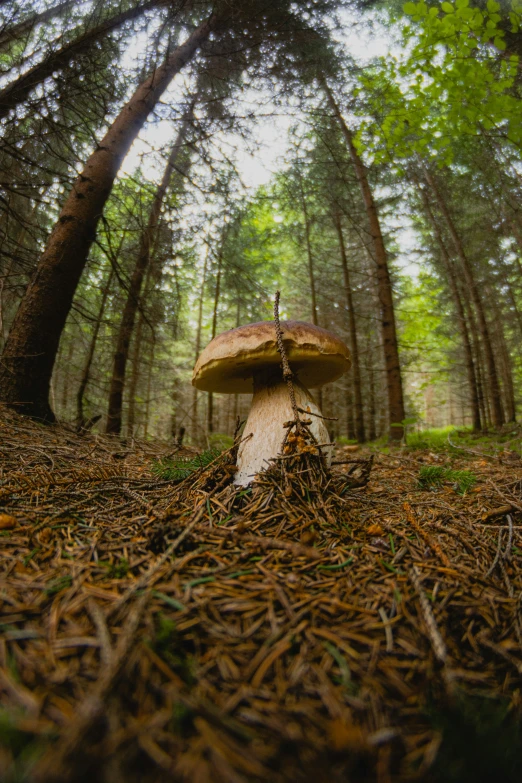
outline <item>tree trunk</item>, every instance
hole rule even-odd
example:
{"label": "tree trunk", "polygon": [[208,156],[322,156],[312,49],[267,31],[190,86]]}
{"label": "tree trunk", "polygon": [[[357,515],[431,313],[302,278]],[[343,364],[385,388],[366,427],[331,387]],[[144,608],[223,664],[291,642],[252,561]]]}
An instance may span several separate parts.
{"label": "tree trunk", "polygon": [[376,415],[375,392],[375,380],[373,363],[369,362],[369,392],[368,405],[369,427],[369,440],[373,442],[376,438]]}
{"label": "tree trunk", "polygon": [[150,113],[173,78],[195,54],[217,24],[215,16],[211,16],[198,27],[185,42],[170,54],[165,62],[142,83],[117,117],[101,142],[90,157],[69,194],[30,284],[19,307],[0,362],[0,400],[34,417],[53,422],[55,418],[48,401],[49,385],[60,337],[68,315],[76,288],[85,265],[89,250],[96,235],[96,227],[123,159]]}
{"label": "tree trunk", "polygon": [[423,202],[424,209],[433,230],[434,235],[439,247],[441,258],[456,311],[458,324],[464,350],[472,415],[473,431],[481,431],[481,424],[477,381],[470,338],[463,306],[454,269],[441,232],[432,210],[427,194],[415,177],[415,184]]}
{"label": "tree trunk", "polygon": [[390,428],[389,435],[392,440],[401,440],[404,432],[402,423],[405,417],[401,370],[400,366],[393,297],[386,250],[383,238],[378,214],[364,164],[358,154],[353,141],[352,134],[347,125],[328,85],[324,82],[324,88],[332,110],[338,121],[353,163],[365,206],[373,247],[373,258],[377,271],[377,284],[381,313],[381,324],[387,383],[389,419]]}
{"label": "tree trunk", "polygon": [[75,341],[73,335],[71,335],[65,359],[64,365],[62,384],[61,407],[61,411],[63,418],[67,419],[67,411],[69,396],[69,387],[71,366],[73,358],[75,346]]}
{"label": "tree trunk", "polygon": [[479,329],[484,349],[493,417],[493,423],[495,427],[501,427],[504,421],[500,395],[500,386],[488,327],[485,315],[484,306],[475,281],[473,271],[461,240],[442,194],[439,189],[434,177],[428,169],[424,168],[425,179],[432,191],[443,215],[457,255],[461,262],[464,275],[477,316]]}
{"label": "tree trunk", "polygon": [[11,43],[25,35],[31,33],[36,26],[62,14],[70,8],[77,4],[77,0],[65,0],[62,2],[58,3],[15,24],[11,25],[6,25],[0,34],[0,49],[5,50]]}
{"label": "tree trunk", "polygon": [[148,436],[150,410],[151,394],[152,379],[154,363],[155,347],[155,336],[153,332],[152,337],[152,343],[149,358],[149,364],[147,378],[147,383],[145,407],[144,437],[145,441]]}
{"label": "tree trunk", "polygon": [[54,72],[67,66],[72,59],[87,50],[98,40],[122,24],[139,16],[146,10],[158,4],[157,0],[148,0],[150,1],[125,11],[104,21],[95,27],[83,33],[61,48],[55,51],[51,51],[44,60],[35,65],[12,82],[0,90],[0,119],[4,119],[12,109],[24,101],[35,87],[40,84]]}
{"label": "tree trunk", "polygon": [[502,384],[504,400],[504,409],[506,413],[506,422],[511,423],[516,423],[516,411],[515,394],[513,382],[513,374],[511,357],[507,346],[503,327],[505,319],[496,299],[495,298],[495,292],[488,287],[488,298],[490,299],[494,318],[494,336],[496,341],[497,353],[500,363],[500,370],[502,374]]}
{"label": "tree trunk", "polygon": [[102,295],[99,308],[90,343],[86,361],[82,373],[81,380],[76,399],[77,405],[77,425],[78,429],[83,428],[85,421],[83,405],[84,396],[90,377],[90,373],[98,336],[108,296],[114,275],[114,271],[111,267],[108,277],[102,291]]}
{"label": "tree trunk", "polygon": [[[226,241],[227,231],[226,226],[223,233],[218,256],[218,262],[212,320],[211,340],[215,338],[217,331],[217,318],[220,294],[221,286],[222,266],[224,246]],[[207,419],[207,429],[208,433],[214,432],[214,416],[213,393],[209,391],[208,396]]]}
{"label": "tree trunk", "polygon": [[356,440],[355,428],[353,396],[353,373],[351,369],[346,377],[346,389],[345,393],[346,413],[346,429],[348,440]]}
{"label": "tree trunk", "polygon": [[355,407],[355,432],[357,440],[361,443],[365,441],[364,415],[358,342],[352,292],[350,281],[350,277],[340,213],[337,211],[334,217],[335,226],[338,234],[344,285],[346,300],[346,307],[348,316],[350,337],[350,344],[352,356],[352,367]]}
{"label": "tree trunk", "polygon": [[[203,306],[208,264],[209,250],[207,247],[204,263],[198,309],[198,315],[196,332],[195,353],[194,365],[197,361],[201,350],[201,339],[203,315]],[[192,409],[191,413],[192,423],[192,438],[195,443],[197,440],[197,431],[199,430],[198,413],[198,390],[193,386],[192,393]]]}
{"label": "tree trunk", "polygon": [[127,438],[133,438],[135,429],[136,399],[136,395],[140,372],[140,367],[141,347],[143,327],[143,317],[140,311],[140,313],[134,339],[133,351],[131,369],[131,378],[129,386],[128,411],[127,422]]}
{"label": "tree trunk", "polygon": [[312,321],[314,325],[318,326],[318,313],[313,256],[311,246],[311,236],[309,215],[300,172],[298,172],[298,176],[300,189],[301,203],[303,212],[305,235],[305,240],[307,255],[310,288],[312,312]]}
{"label": "tree trunk", "polygon": [[120,435],[122,426],[122,409],[126,370],[129,348],[136,315],[140,302],[140,295],[144,277],[150,264],[151,250],[166,193],[186,138],[187,132],[193,121],[196,98],[194,95],[185,114],[167,163],[161,182],[156,191],[152,204],[147,224],[141,235],[138,255],[130,283],[119,329],[111,379],[106,433]]}

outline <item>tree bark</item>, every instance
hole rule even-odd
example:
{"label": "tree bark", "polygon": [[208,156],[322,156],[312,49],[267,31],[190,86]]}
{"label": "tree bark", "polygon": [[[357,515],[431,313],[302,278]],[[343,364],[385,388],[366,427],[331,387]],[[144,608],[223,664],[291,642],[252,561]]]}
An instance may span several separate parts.
{"label": "tree bark", "polygon": [[14,41],[31,32],[36,26],[62,14],[70,8],[77,4],[77,0],[65,0],[38,13],[32,15],[16,24],[5,26],[0,35],[0,49],[4,50]]}
{"label": "tree bark", "polygon": [[[218,262],[214,300],[213,311],[211,337],[211,341],[216,336],[217,330],[217,318],[221,286],[222,264],[224,247],[228,231],[226,225],[223,233],[218,256]],[[208,395],[207,418],[207,427],[208,433],[214,432],[214,416],[213,393],[209,391]]]}
{"label": "tree bark", "polygon": [[352,160],[364,202],[373,246],[373,260],[376,266],[378,295],[381,309],[381,327],[386,371],[389,415],[389,435],[392,440],[401,440],[404,433],[402,422],[405,418],[404,402],[394,307],[388,260],[377,209],[367,177],[366,168],[355,147],[352,134],[347,125],[328,85],[323,81],[324,88],[331,108],[338,121]]}
{"label": "tree bark", "polygon": [[354,407],[353,382],[353,373],[351,369],[346,377],[345,403],[346,409],[346,429],[348,440],[356,440],[355,427]]}
{"label": "tree bark", "polygon": [[432,191],[443,215],[457,255],[461,262],[464,275],[477,316],[479,329],[484,349],[487,371],[494,426],[501,427],[504,422],[500,393],[500,387],[491,340],[483,303],[476,284],[472,268],[457,230],[444,198],[433,176],[428,168],[424,167],[425,179]]}
{"label": "tree bark", "polygon": [[126,371],[129,349],[137,311],[140,303],[140,295],[144,277],[149,267],[152,247],[165,197],[186,138],[187,132],[193,121],[196,98],[194,95],[185,114],[167,163],[161,182],[156,191],[152,204],[147,224],[141,235],[138,255],[130,283],[119,329],[113,366],[110,388],[106,433],[120,435],[122,426],[122,410]]}
{"label": "tree bark", "polygon": [[338,210],[334,216],[334,222],[338,234],[342,268],[350,335],[350,344],[352,356],[352,370],[355,408],[354,413],[354,422],[356,439],[361,443],[365,441],[364,412],[362,397],[362,390],[357,332],[348,264],[340,214]]}
{"label": "tree bark", "polygon": [[[201,287],[198,308],[198,315],[196,332],[195,353],[194,365],[197,361],[201,350],[201,339],[203,315],[203,308],[204,296],[207,276],[208,260],[210,251],[208,247],[205,256],[204,264],[201,283]],[[198,413],[198,390],[193,386],[192,393],[192,412],[191,410],[192,425],[191,429],[193,442],[197,442],[197,431],[199,430]]]}
{"label": "tree bark", "polygon": [[502,386],[504,394],[504,408],[506,415],[505,419],[507,423],[516,423],[516,407],[511,356],[506,341],[503,327],[505,319],[496,299],[495,298],[495,292],[488,287],[488,296],[491,302],[494,319],[494,335],[498,351],[499,362],[502,375]]}
{"label": "tree bark", "polygon": [[94,327],[85,364],[82,373],[81,381],[78,390],[76,399],[77,405],[77,429],[82,429],[85,423],[83,404],[84,395],[90,378],[90,373],[98,336],[108,296],[114,275],[114,271],[111,267],[108,277],[102,291],[102,295],[96,321]]}
{"label": "tree bark", "polygon": [[415,183],[422,200],[425,212],[431,226],[440,251],[440,255],[456,311],[458,324],[464,350],[466,370],[467,374],[472,416],[472,423],[473,431],[481,431],[481,425],[478,390],[473,353],[464,310],[454,269],[441,232],[432,210],[426,191],[421,186],[419,182],[415,177]]}
{"label": "tree bark", "polygon": [[305,235],[305,240],[307,255],[310,289],[312,312],[312,321],[314,325],[318,326],[318,313],[313,256],[311,246],[311,239],[310,222],[307,205],[300,171],[298,175],[300,190],[301,204],[303,212]]}
{"label": "tree bark", "polygon": [[39,85],[55,71],[66,67],[73,58],[89,49],[92,44],[125,22],[136,18],[144,12],[158,4],[158,0],[148,0],[148,2],[127,10],[105,20],[95,27],[81,34],[58,50],[52,51],[40,62],[21,75],[13,82],[5,86],[0,92],[0,119],[4,118],[15,107],[24,101],[35,87]]}
{"label": "tree bark", "polygon": [[370,362],[368,367],[369,375],[369,388],[368,407],[369,429],[369,440],[373,442],[376,438],[376,415],[375,392],[375,380],[373,364]]}
{"label": "tree bark", "polygon": [[149,422],[150,410],[152,378],[153,372],[155,351],[156,345],[154,331],[152,334],[152,343],[149,358],[149,364],[147,378],[147,382],[145,406],[144,436],[145,441],[148,436]]}
{"label": "tree bark", "polygon": [[165,62],[142,83],[120,113],[96,149],[91,155],[69,194],[30,284],[19,307],[0,362],[0,400],[34,417],[53,422],[55,417],[48,400],[50,380],[59,342],[90,247],[95,238],[97,225],[123,159],[150,113],[173,78],[195,54],[218,23],[216,17],[211,16],[196,28],[187,40],[169,55]]}
{"label": "tree bark", "polygon": [[127,426],[127,438],[133,439],[135,428],[136,400],[136,395],[140,372],[140,366],[141,348],[143,325],[143,317],[140,311],[137,327],[135,333],[132,359],[131,370],[131,378],[129,386]]}

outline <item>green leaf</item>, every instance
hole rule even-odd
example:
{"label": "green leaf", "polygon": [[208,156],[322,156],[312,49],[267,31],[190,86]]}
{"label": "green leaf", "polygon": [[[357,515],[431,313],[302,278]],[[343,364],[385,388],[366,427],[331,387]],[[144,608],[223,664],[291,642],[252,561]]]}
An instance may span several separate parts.
{"label": "green leaf", "polygon": [[452,4],[448,2],[443,2],[441,6],[441,8],[445,13],[450,14],[454,12],[454,9]]}
{"label": "green leaf", "polygon": [[500,6],[498,2],[495,1],[497,0],[488,0],[487,5],[487,9],[490,13],[494,13],[499,11],[500,10]]}
{"label": "green leaf", "polygon": [[411,2],[408,2],[404,4],[403,9],[404,13],[411,16],[412,15],[416,14],[417,10],[417,7],[415,3]]}
{"label": "green leaf", "polygon": [[469,6],[469,0],[456,0],[456,2],[455,4],[457,9],[463,9]]}

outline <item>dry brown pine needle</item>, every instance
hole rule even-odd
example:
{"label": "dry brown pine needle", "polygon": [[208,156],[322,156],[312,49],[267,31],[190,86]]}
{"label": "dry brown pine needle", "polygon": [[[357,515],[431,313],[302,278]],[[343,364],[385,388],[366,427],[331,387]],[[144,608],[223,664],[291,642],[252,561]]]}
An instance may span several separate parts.
{"label": "dry brown pine needle", "polygon": [[58,427],[45,429],[4,411],[0,413],[0,530],[2,574],[0,777],[31,775],[35,781],[224,781],[268,781],[429,780],[444,738],[430,715],[427,700],[449,710],[462,695],[500,697],[513,717],[520,713],[522,672],[521,479],[510,469],[473,457],[461,463],[480,477],[478,489],[460,497],[449,485],[428,493],[418,488],[416,458],[378,455],[368,484],[370,461],[362,459],[328,476],[318,456],[291,454],[260,477],[252,490],[234,490],[229,452],[181,483],[157,480],[150,465],[170,447],[140,443],[125,453],[108,437],[78,436]]}

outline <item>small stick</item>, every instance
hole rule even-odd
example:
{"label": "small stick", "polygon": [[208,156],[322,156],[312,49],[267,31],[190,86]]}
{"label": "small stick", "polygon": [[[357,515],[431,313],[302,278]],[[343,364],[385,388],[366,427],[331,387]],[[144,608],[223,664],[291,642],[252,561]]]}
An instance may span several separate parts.
{"label": "small stick", "polygon": [[314,416],[328,421],[338,421],[338,417],[327,417],[321,414],[315,413],[298,407],[297,410],[301,413],[308,415]]}

